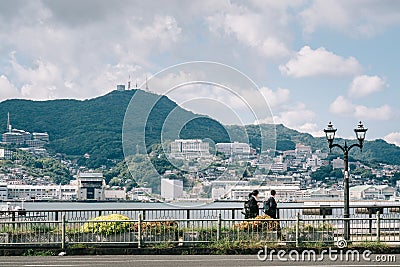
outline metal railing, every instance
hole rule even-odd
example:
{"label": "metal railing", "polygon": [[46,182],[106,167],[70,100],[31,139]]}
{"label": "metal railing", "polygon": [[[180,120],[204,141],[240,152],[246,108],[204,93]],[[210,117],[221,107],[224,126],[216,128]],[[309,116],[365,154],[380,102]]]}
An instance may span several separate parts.
{"label": "metal railing", "polygon": [[122,220],[102,220],[98,221],[83,219],[68,219],[64,213],[56,220],[0,221],[0,247],[25,246],[46,246],[63,248],[80,244],[89,244],[99,246],[130,246],[140,248],[147,245],[162,244],[167,244],[179,246],[190,246],[220,242],[277,243],[291,244],[297,246],[305,243],[330,245],[342,240],[344,236],[343,227],[345,220],[349,220],[351,227],[350,242],[367,242],[374,241],[395,243],[400,245],[400,218],[396,217],[382,216],[378,210],[372,218],[306,218],[298,213],[295,218],[283,219],[238,219],[224,218],[219,213],[216,218],[190,219],[145,219],[141,213],[136,219]]}
{"label": "metal railing", "polygon": [[[178,208],[153,208],[109,209],[72,210],[67,209],[59,210],[34,210],[12,211],[0,211],[0,221],[59,221],[64,214],[67,220],[87,220],[98,216],[118,213],[125,215],[134,220],[138,219],[140,213],[143,219],[155,220],[162,219],[178,220],[185,219],[217,219],[219,213],[223,219],[239,219],[244,218],[241,207],[228,208],[198,207]],[[302,218],[339,218],[343,217],[343,205],[323,205],[291,206],[281,207],[278,205],[277,217],[281,219],[295,219],[298,212]],[[400,218],[400,202],[395,205],[350,205],[350,218],[372,219],[378,210],[383,217]]]}

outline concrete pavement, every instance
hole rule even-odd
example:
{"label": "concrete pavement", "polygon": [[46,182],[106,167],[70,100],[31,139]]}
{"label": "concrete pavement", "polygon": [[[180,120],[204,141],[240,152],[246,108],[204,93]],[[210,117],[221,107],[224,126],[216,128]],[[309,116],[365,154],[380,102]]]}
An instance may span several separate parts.
{"label": "concrete pavement", "polygon": [[[341,261],[337,260],[333,261],[326,257],[321,261],[314,261],[310,260],[300,261],[279,261],[275,255],[272,261],[260,261],[256,255],[100,255],[98,256],[26,256],[10,257],[6,256],[0,257],[0,266],[9,267],[45,267],[64,267],[90,266],[97,267],[119,267],[142,266],[151,267],[149,266],[172,267],[209,267],[213,266],[224,267],[251,266],[340,266],[356,266],[360,267],[365,266],[400,266],[400,255],[396,255],[395,262],[376,262],[375,260],[369,261]],[[372,254],[371,259],[375,259]]]}

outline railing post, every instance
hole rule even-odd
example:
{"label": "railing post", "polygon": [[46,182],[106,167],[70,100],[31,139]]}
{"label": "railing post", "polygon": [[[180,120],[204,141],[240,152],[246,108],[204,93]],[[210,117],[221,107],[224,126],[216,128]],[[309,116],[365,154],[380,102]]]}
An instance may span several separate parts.
{"label": "railing post", "polygon": [[376,228],[377,228],[376,237],[377,241],[380,242],[380,227],[381,229],[380,222],[380,212],[379,209],[376,213],[376,225],[377,223]]}
{"label": "railing post", "polygon": [[190,220],[189,222],[190,218],[190,211],[188,208],[186,211],[187,228],[191,227],[190,226]]}
{"label": "railing post", "polygon": [[62,214],[62,220],[61,225],[62,229],[62,233],[61,242],[62,240],[61,248],[64,250],[66,247],[66,218],[65,214],[66,213]]}
{"label": "railing post", "polygon": [[296,247],[300,246],[299,245],[299,241],[300,227],[300,217],[298,211],[296,214]]}
{"label": "railing post", "polygon": [[373,233],[372,232],[372,209],[370,208],[368,209],[369,213],[369,234]]}
{"label": "railing post", "polygon": [[218,217],[217,230],[217,241],[219,241],[221,236],[221,231],[222,221],[221,217],[222,219],[221,213],[218,213]]}
{"label": "railing post", "polygon": [[231,219],[234,220],[235,218],[235,209],[232,209],[231,213],[232,215],[231,214]]}
{"label": "railing post", "polygon": [[[17,221],[16,220],[16,216],[15,211],[11,211],[11,221],[13,222]],[[15,228],[16,224],[14,223],[12,225],[12,229],[15,230]]]}
{"label": "railing post", "polygon": [[142,244],[142,215],[143,214],[139,213],[138,218],[138,248],[141,248]]}

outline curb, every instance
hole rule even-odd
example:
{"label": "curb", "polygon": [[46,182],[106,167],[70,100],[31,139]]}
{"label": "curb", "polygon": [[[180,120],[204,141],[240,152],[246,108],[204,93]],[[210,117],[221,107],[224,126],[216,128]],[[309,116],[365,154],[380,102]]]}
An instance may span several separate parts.
{"label": "curb", "polygon": [[[49,247],[48,248],[44,247],[37,248],[29,247],[16,247],[14,248],[6,248],[0,249],[0,256],[54,256],[58,255],[62,252],[65,252],[65,255],[73,256],[84,255],[256,255],[262,248],[229,248],[223,249],[191,247],[156,248],[136,248],[118,247],[68,248],[64,250],[59,248]],[[349,248],[343,249],[343,251],[354,250],[361,252],[368,250],[376,254],[400,254],[400,247],[371,248],[359,247],[351,247]],[[295,250],[299,252],[306,250],[312,250],[319,254],[324,250],[329,249],[330,248],[306,248],[308,247],[298,248],[283,246],[279,247],[272,247],[267,249],[283,250],[286,251]],[[334,248],[340,253],[341,249]]]}

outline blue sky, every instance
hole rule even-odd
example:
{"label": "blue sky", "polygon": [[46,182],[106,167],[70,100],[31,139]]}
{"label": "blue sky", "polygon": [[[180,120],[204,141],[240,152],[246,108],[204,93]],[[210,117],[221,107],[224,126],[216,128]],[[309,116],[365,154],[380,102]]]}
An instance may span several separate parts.
{"label": "blue sky", "polygon": [[[0,101],[12,98],[23,98],[37,100],[64,98],[84,99],[102,95],[114,89],[118,83],[126,83],[130,74],[133,83],[143,84],[145,78],[173,65],[190,61],[212,61],[228,65],[244,73],[256,83],[271,108],[274,121],[300,131],[320,136],[324,127],[330,120],[338,128],[338,136],[353,137],[353,129],[361,119],[368,129],[367,139],[380,138],[400,146],[400,110],[398,102],[400,98],[398,67],[400,60],[400,1],[371,0],[343,1],[269,1],[263,0],[241,1],[71,1],[18,1],[0,1]],[[208,91],[193,87],[187,88],[188,94],[181,94],[177,102]],[[155,91],[169,83],[150,79],[149,86]],[[173,77],[178,80],[184,72],[178,72]]]}

